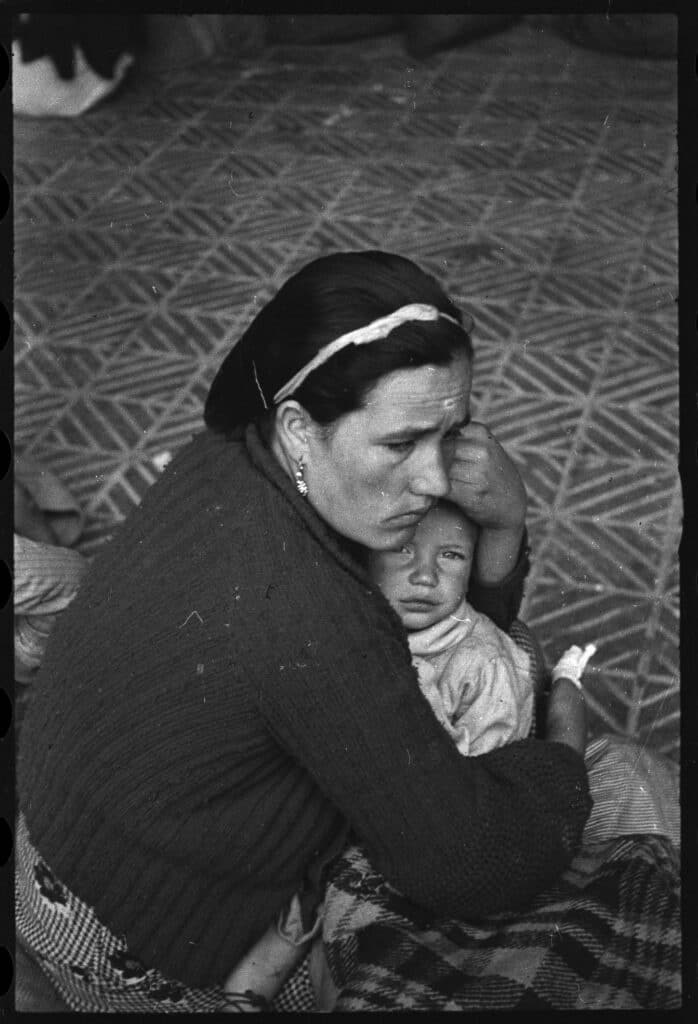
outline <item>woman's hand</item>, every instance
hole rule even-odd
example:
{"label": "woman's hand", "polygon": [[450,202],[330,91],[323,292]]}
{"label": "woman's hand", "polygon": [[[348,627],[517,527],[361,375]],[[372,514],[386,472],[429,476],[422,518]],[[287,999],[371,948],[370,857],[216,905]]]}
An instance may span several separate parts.
{"label": "woman's hand", "polygon": [[449,499],[459,506],[475,522],[485,529],[522,529],[526,513],[527,497],[523,482],[515,465],[485,425],[478,422],[473,421],[462,429],[455,442],[453,461],[449,473],[451,485]]}
{"label": "woman's hand", "polygon": [[455,442],[453,459],[449,474],[451,486],[448,498],[461,508],[481,529],[476,555],[476,571],[481,582],[494,583],[505,577],[515,565],[524,531],[527,502],[525,487],[516,466],[484,424],[473,421],[463,428]]}

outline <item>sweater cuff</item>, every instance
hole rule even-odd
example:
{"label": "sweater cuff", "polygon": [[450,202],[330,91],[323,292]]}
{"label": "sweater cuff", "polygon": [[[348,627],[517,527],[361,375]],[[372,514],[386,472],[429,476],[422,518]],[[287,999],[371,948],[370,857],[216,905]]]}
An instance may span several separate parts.
{"label": "sweater cuff", "polygon": [[484,583],[472,577],[470,582],[467,598],[469,603],[479,612],[487,616],[501,629],[507,632],[518,613],[522,600],[525,580],[530,568],[530,550],[526,528],[525,527],[516,564],[507,576],[495,583]]}

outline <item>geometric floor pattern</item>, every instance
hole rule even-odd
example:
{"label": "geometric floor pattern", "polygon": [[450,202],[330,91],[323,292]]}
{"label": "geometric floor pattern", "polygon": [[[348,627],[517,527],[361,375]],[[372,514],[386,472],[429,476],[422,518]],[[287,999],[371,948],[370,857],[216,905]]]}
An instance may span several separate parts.
{"label": "geometric floor pattern", "polygon": [[260,306],[290,273],[317,254],[345,248],[379,247],[406,254],[434,273],[476,318],[474,413],[489,424],[523,471],[529,495],[528,525],[535,557],[522,609],[552,662],[572,642],[596,641],[598,650],[587,674],[592,733],[607,730],[633,735],[679,758],[678,553],[683,511],[678,472],[676,86],[674,61],[646,60],[581,49],[527,21],[499,35],[418,60],[408,57],[400,35],[323,47],[276,47],[249,59],[227,57],[159,75],[136,71],[120,94],[77,120],[15,120],[16,444],[61,474],[89,513],[83,551],[94,552],[155,479],[159,454],[176,450],[201,424],[202,401],[219,361]]}

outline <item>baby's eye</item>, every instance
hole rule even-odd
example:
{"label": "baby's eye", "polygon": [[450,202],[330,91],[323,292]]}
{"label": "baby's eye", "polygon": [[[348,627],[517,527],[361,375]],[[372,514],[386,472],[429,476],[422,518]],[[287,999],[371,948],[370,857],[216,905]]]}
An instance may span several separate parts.
{"label": "baby's eye", "polygon": [[459,560],[464,561],[465,557],[463,553],[459,551],[451,550],[446,550],[441,553],[442,557],[446,558],[450,560]]}

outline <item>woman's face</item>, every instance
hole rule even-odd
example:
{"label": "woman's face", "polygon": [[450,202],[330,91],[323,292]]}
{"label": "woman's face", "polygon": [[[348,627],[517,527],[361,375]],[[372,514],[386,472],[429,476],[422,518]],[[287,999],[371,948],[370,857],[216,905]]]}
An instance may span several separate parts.
{"label": "woman's face", "polygon": [[472,365],[464,355],[445,366],[425,366],[396,371],[380,379],[369,394],[364,407],[340,418],[328,432],[316,427],[309,431],[305,474],[309,501],[324,520],[342,535],[374,551],[395,548],[410,540],[419,521],[438,498],[449,493],[449,471],[453,455],[453,442],[460,427],[468,423]]}

